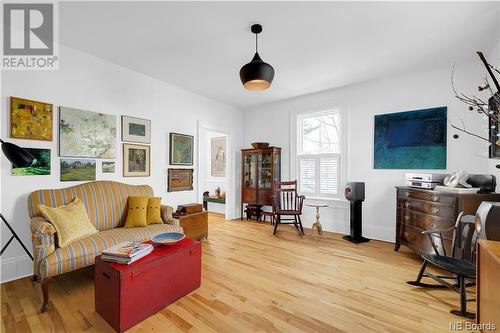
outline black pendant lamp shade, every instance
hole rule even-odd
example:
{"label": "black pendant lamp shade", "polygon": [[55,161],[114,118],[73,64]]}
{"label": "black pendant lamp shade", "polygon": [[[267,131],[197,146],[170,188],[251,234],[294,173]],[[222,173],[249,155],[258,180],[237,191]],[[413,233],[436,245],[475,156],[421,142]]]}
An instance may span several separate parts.
{"label": "black pendant lamp shade", "polygon": [[35,157],[30,153],[26,150],[16,145],[11,143],[5,142],[0,139],[2,151],[9,161],[16,167],[28,167],[32,165],[35,161]]}
{"label": "black pendant lamp shade", "polygon": [[272,66],[261,59],[258,53],[258,35],[262,30],[262,26],[258,24],[253,24],[251,30],[256,36],[256,52],[251,62],[248,63],[241,68],[240,73],[240,78],[244,87],[249,90],[263,90],[268,89],[271,85],[272,81],[274,77],[274,70]]}

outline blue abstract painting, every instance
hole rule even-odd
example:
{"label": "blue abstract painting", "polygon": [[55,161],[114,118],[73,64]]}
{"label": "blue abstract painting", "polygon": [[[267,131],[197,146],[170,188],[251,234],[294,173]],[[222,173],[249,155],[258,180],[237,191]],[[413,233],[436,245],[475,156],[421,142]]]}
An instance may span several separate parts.
{"label": "blue abstract painting", "polygon": [[374,146],[374,169],[446,169],[447,145],[447,107],[438,107],[434,108],[380,115],[375,115]]}

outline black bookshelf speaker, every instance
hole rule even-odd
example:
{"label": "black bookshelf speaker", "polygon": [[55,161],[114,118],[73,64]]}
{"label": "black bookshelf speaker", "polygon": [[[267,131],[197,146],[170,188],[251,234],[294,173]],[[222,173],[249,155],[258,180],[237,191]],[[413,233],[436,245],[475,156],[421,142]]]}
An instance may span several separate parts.
{"label": "black bookshelf speaker", "polygon": [[345,198],[350,201],[364,201],[365,199],[365,183],[363,182],[347,182],[344,190]]}
{"label": "black bookshelf speaker", "polygon": [[479,227],[478,230],[480,233],[479,238],[484,239],[496,241],[500,241],[500,202],[489,202],[483,201],[479,207],[476,213],[476,227]]}

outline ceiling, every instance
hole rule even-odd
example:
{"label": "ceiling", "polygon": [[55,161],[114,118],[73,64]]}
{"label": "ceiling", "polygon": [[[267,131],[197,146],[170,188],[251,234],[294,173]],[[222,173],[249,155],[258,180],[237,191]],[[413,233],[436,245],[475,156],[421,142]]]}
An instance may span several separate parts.
{"label": "ceiling", "polygon": [[[205,96],[239,107],[244,108],[377,78],[404,71],[440,65],[447,65],[474,58],[476,50],[489,51],[499,39],[499,2],[491,2],[147,2],[60,2],[60,42],[65,45]],[[239,80],[239,69],[252,58],[254,51],[254,38],[249,28],[254,22],[264,25],[259,40],[259,52],[263,60],[273,65],[276,73],[272,87],[266,91],[246,91]]]}

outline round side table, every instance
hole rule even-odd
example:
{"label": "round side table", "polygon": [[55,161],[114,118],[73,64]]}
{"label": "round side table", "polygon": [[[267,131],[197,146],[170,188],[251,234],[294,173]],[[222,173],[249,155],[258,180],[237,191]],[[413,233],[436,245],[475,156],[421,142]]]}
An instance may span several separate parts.
{"label": "round side table", "polygon": [[328,207],[328,204],[310,203],[306,203],[306,206],[316,208],[316,221],[312,226],[312,231],[311,235],[314,235],[315,231],[317,231],[318,235],[322,236],[322,226],[320,222],[320,208],[323,207]]}

